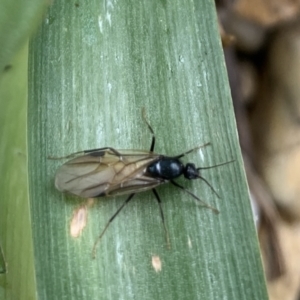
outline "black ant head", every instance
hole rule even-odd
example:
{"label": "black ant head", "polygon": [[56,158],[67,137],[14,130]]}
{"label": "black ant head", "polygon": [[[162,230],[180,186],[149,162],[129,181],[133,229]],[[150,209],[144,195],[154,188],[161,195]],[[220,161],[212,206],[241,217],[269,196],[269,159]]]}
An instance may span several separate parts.
{"label": "black ant head", "polygon": [[226,162],[218,165],[206,167],[202,167],[196,168],[194,164],[190,163],[187,163],[183,170],[183,174],[185,178],[190,180],[193,179],[198,179],[196,178],[203,180],[220,199],[220,197],[212,186],[205,178],[200,175],[200,170],[210,169],[233,162],[235,160],[231,160],[233,161]]}
{"label": "black ant head", "polygon": [[184,169],[183,173],[185,178],[191,180],[191,179],[195,179],[199,178],[199,171],[195,166],[195,164],[191,163],[187,163]]}

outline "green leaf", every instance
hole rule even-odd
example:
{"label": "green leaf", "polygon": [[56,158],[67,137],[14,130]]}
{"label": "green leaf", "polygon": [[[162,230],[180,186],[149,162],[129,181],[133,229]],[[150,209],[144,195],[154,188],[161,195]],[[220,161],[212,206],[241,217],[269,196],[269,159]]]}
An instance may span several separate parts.
{"label": "green leaf", "polygon": [[26,45],[17,55],[12,61],[12,67],[5,72],[0,81],[0,99],[1,103],[0,118],[0,134],[1,138],[0,155],[1,159],[0,164],[1,173],[0,188],[2,195],[0,199],[0,261],[1,265],[0,272],[0,299],[35,299],[36,290],[33,257],[32,236],[30,218],[28,192],[27,151],[27,128],[26,124],[27,120],[27,74],[28,46]]}
{"label": "green leaf", "polygon": [[30,34],[32,34],[41,20],[48,3],[44,0],[32,0],[28,1],[18,0],[1,0],[0,5],[0,40],[1,44],[0,59],[0,70],[1,72],[7,68],[11,67],[11,61],[16,53],[22,48],[27,41]]}
{"label": "green leaf", "polygon": [[0,203],[0,299],[35,299],[36,291],[33,258],[32,236],[30,218],[28,192],[27,151],[27,87],[28,37],[36,28],[44,13],[47,2],[39,0],[24,1],[12,0],[1,0],[0,5],[0,39],[1,43],[0,60],[0,134],[1,138],[0,149],[0,165],[1,173],[0,188],[1,192]]}
{"label": "green leaf", "polygon": [[[183,4],[179,0],[170,2],[164,1],[87,1],[83,2],[55,1],[42,27],[30,48],[29,79],[29,126],[28,135],[29,157],[29,180],[37,292],[39,299],[267,299],[266,290],[257,240],[241,158],[221,44],[219,38],[215,8],[211,1],[188,1]],[[64,161],[50,160],[48,156],[62,156],[81,150],[109,146],[118,149],[150,149],[151,135],[141,117],[142,107],[157,136],[155,152],[176,155],[210,141],[212,146],[190,154],[185,158],[201,166],[210,166],[235,159],[234,163],[203,171],[203,175],[221,195],[220,200],[203,181],[179,180],[180,184],[220,211],[218,215],[196,203],[191,196],[174,186],[166,185],[158,188],[171,241],[171,249],[167,249],[159,208],[151,191],[137,194],[112,223],[98,245],[96,259],[92,259],[93,244],[109,219],[126,199],[126,195],[114,198],[99,198],[88,210],[87,225],[80,238],[71,238],[70,224],[73,215],[83,200],[63,194],[54,189],[54,172]]]}

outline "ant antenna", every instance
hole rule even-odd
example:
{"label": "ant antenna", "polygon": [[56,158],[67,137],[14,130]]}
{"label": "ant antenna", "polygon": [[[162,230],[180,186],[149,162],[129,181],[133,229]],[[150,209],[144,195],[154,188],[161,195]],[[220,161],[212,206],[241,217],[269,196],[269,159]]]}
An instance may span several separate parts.
{"label": "ant antenna", "polygon": [[210,188],[215,194],[220,200],[221,198],[219,195],[210,183],[203,177],[199,175],[196,177],[204,181]]}
{"label": "ant antenna", "polygon": [[231,163],[235,161],[236,160],[233,160],[219,164],[211,166],[205,167],[201,167],[197,168],[198,171],[201,170],[209,169],[217,167]]}
{"label": "ant antenna", "polygon": [[176,182],[172,180],[170,182],[175,186],[181,189],[193,197],[193,198],[202,203],[202,205],[209,209],[211,209],[214,213],[219,214],[219,210],[209,205],[204,201],[199,198],[194,194]]}
{"label": "ant antenna", "polygon": [[[203,170],[209,169],[217,167],[228,164],[235,161],[236,160],[232,160],[227,162],[226,162],[212,166],[205,167],[201,167],[197,168],[198,171]],[[205,178],[199,175],[196,177],[204,181],[216,195],[220,200],[221,198],[214,188],[213,187]]]}

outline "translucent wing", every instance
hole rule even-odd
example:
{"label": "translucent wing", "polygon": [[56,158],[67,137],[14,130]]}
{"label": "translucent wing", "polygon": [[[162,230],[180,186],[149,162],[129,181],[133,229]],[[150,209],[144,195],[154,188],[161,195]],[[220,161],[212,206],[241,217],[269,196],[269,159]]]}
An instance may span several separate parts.
{"label": "translucent wing", "polygon": [[110,148],[104,148],[102,149],[86,151],[84,155],[80,155],[68,161],[59,168],[56,174],[55,181],[56,188],[60,191],[65,192],[85,198],[117,195],[140,192],[146,190],[151,189],[160,184],[164,183],[164,180],[145,176],[146,169],[149,164],[158,160],[160,156],[149,151],[135,150],[117,150]]}

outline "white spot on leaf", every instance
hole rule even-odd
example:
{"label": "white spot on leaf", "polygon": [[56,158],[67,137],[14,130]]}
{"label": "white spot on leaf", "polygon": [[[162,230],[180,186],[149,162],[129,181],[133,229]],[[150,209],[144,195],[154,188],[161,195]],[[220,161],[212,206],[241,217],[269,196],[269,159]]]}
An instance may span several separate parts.
{"label": "white spot on leaf", "polygon": [[94,203],[94,199],[87,199],[87,201],[73,212],[73,215],[70,224],[70,235],[75,238],[79,237],[81,234],[87,223],[88,209]]}
{"label": "white spot on leaf", "polygon": [[156,272],[160,272],[162,268],[162,263],[160,257],[156,255],[153,255],[152,258],[152,265],[154,269]]}
{"label": "white spot on leaf", "polygon": [[100,32],[103,33],[103,23],[102,18],[99,14],[98,19],[98,24]]}

